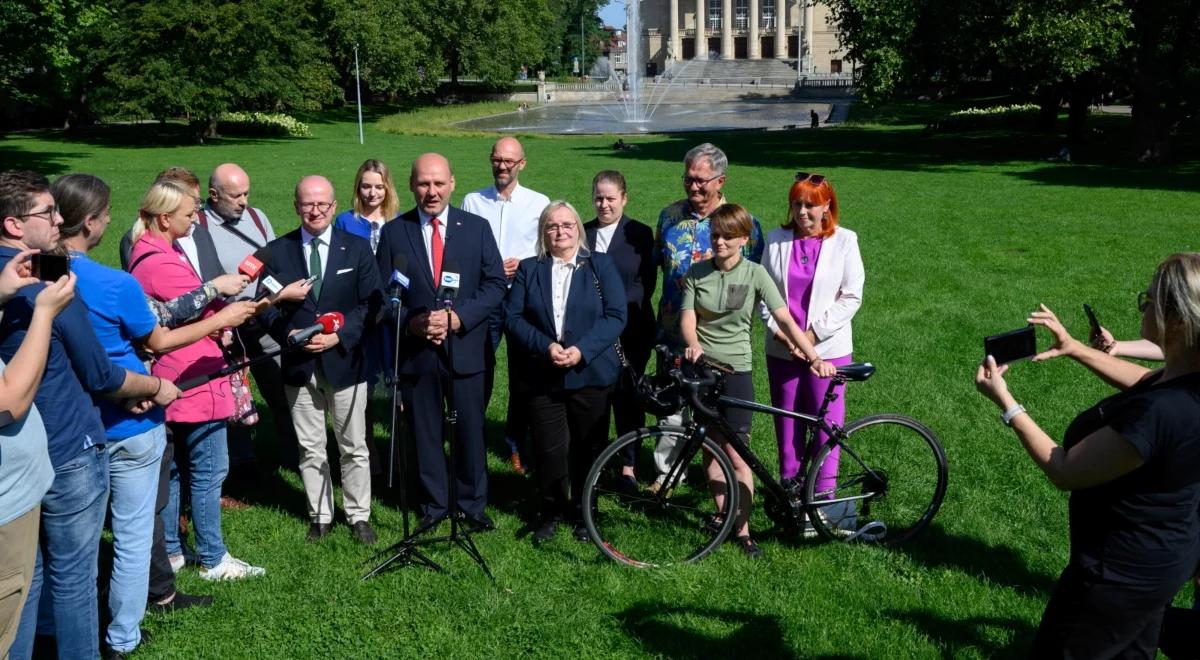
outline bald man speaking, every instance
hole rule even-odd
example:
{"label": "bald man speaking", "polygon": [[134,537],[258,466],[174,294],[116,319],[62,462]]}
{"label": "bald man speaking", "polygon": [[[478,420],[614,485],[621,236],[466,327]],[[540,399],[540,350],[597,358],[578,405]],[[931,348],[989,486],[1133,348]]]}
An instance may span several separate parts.
{"label": "bald man speaking", "polygon": [[[408,182],[417,206],[384,226],[377,253],[379,271],[390,280],[392,272],[399,271],[402,333],[399,355],[399,373],[406,414],[414,437],[419,480],[423,489],[422,526],[431,526],[452,511],[461,512],[470,531],[480,532],[495,528],[486,512],[487,480],[484,444],[484,373],[486,365],[488,318],[501,303],[507,286],[501,255],[486,219],[449,205],[455,184],[449,161],[439,154],[429,153],[415,159]],[[444,399],[451,391],[457,414],[454,476],[450,477],[442,447]],[[456,478],[457,502],[449,501],[448,478]]]}

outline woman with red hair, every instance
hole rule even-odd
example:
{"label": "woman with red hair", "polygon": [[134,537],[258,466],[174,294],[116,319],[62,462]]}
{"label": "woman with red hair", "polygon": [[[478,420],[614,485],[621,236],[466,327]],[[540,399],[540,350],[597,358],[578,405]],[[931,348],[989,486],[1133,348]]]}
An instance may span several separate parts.
{"label": "woman with red hair", "polygon": [[[864,274],[856,233],[838,225],[838,200],[828,180],[821,174],[798,173],[789,193],[788,222],[768,234],[762,264],[781,291],[792,316],[823,360],[841,368],[852,361],[851,320],[861,305]],[[794,348],[768,311],[761,312],[768,330],[765,341],[770,392],[773,406],[815,415],[819,410],[830,381],[812,374],[807,363],[794,357]],[[823,433],[806,454],[803,424],[791,419],[775,417],[781,478],[787,488],[804,472],[804,462],[829,440]],[[831,489],[837,476],[837,449],[820,474],[817,492]],[[839,391],[837,399],[829,407],[827,419],[839,425],[845,421],[844,393]]]}

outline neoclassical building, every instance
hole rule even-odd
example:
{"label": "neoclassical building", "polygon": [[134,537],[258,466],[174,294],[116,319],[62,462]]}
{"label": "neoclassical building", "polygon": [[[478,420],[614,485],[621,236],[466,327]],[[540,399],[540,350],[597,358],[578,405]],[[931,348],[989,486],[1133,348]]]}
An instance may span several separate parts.
{"label": "neoclassical building", "polygon": [[[846,60],[835,27],[830,23],[828,6],[808,0],[627,0],[641,3],[644,51],[641,58],[658,72],[664,72],[668,65],[684,61],[709,59],[742,60],[774,59],[799,61],[800,74],[850,74],[852,65]],[[703,17],[702,30],[697,38],[697,16]]]}

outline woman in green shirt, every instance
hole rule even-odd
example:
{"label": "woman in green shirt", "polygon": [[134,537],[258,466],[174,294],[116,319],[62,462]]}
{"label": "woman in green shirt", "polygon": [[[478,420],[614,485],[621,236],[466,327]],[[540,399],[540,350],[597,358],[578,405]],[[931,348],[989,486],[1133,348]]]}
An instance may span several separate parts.
{"label": "woman in green shirt", "polygon": [[[813,373],[823,378],[832,377],[837,369],[819,357],[811,341],[795,323],[780,292],[763,267],[742,258],[741,249],[749,239],[752,229],[752,217],[742,206],[725,203],[710,215],[710,229],[714,255],[712,259],[692,265],[684,280],[681,310],[681,334],[686,344],[685,357],[694,362],[705,354],[732,365],[736,372],[725,379],[725,393],[732,397],[753,400],[751,327],[759,302],[764,302],[792,344],[797,358],[808,360]],[[716,442],[722,442],[733,463],[741,491],[736,523],[736,540],[746,554],[754,558],[762,557],[762,552],[749,534],[749,517],[753,499],[753,473],[725,438],[715,437]],[[728,486],[711,457],[706,455],[705,466],[718,509],[722,509]],[[723,414],[731,426],[748,440],[751,426],[752,412],[740,409],[724,409]]]}

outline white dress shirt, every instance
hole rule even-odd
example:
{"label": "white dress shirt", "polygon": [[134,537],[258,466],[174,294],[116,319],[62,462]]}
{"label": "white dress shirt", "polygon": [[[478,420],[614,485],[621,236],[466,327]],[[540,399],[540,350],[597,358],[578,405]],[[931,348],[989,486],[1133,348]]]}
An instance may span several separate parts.
{"label": "white dress shirt", "polygon": [[536,255],[536,247],[538,239],[538,219],[550,200],[547,196],[519,185],[518,182],[508,199],[501,197],[494,185],[467,194],[463,199],[462,209],[487,219],[502,258],[522,259]]}
{"label": "white dress shirt", "polygon": [[[428,215],[422,210],[418,209],[421,226],[422,238],[427,256],[430,275],[435,276],[433,269],[433,261],[431,245],[433,228],[431,221],[433,217]],[[445,264],[444,259],[444,251],[446,244],[448,233],[448,225],[447,221],[449,209],[449,205],[447,205],[438,216],[439,222],[439,233],[441,237],[443,245],[443,268]],[[435,288],[439,286],[441,282],[434,282]]]}
{"label": "white dress shirt", "polygon": [[175,241],[185,255],[189,263],[201,281],[204,279],[200,269],[197,248],[193,236],[197,223],[193,222],[187,235],[179,238]]}
{"label": "white dress shirt", "polygon": [[594,251],[602,253],[606,253],[619,222],[619,221],[606,225],[601,225],[596,231]]}
{"label": "white dress shirt", "polygon": [[324,273],[327,268],[329,255],[330,241],[332,234],[332,223],[320,234],[315,236],[309,233],[305,227],[301,226],[302,248],[305,266],[308,267],[311,258],[312,244],[314,238],[320,238],[318,249],[322,272],[320,273],[309,273],[310,277],[318,274],[323,281]]}
{"label": "white dress shirt", "polygon": [[551,279],[553,318],[555,329],[555,336],[558,341],[562,341],[565,315],[572,277],[576,269],[576,255],[566,260],[556,257],[552,257]]}

